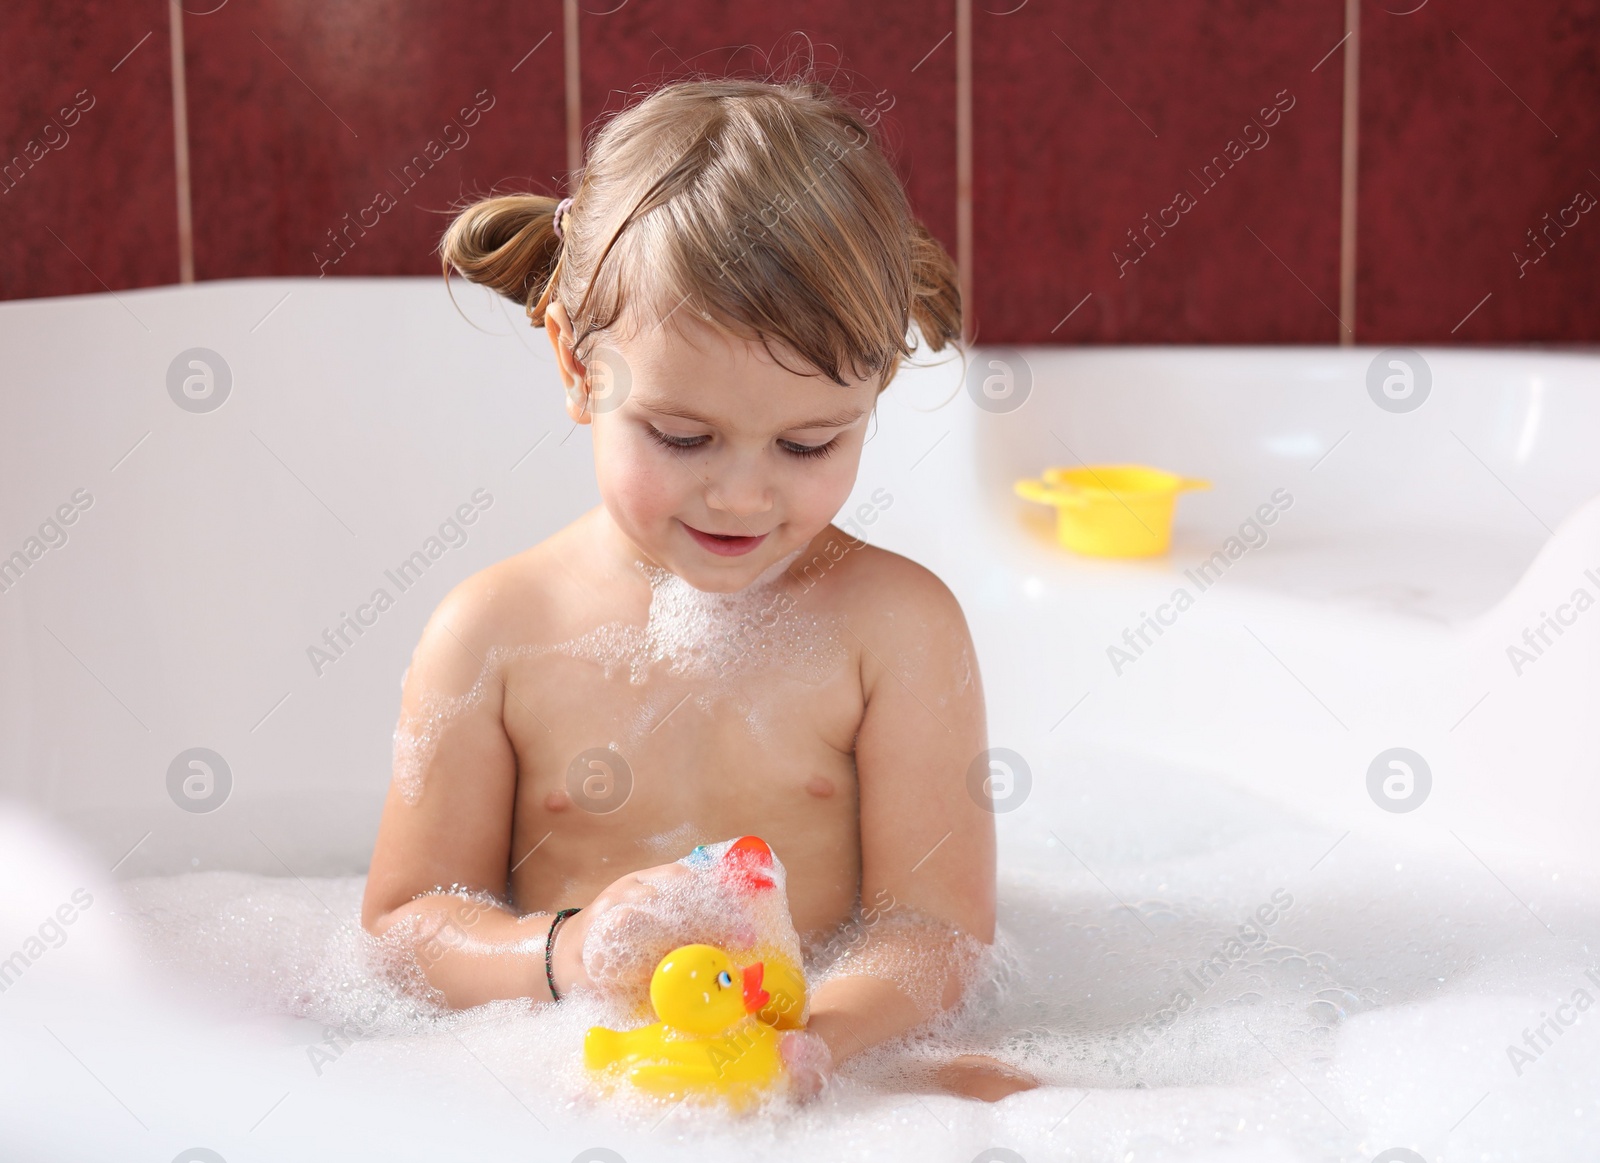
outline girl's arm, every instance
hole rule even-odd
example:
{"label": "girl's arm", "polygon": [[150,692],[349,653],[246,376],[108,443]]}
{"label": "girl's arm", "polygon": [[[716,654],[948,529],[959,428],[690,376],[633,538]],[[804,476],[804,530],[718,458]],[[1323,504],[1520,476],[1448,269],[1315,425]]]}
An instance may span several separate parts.
{"label": "girl's arm", "polygon": [[[517,773],[516,753],[502,722],[504,686],[491,649],[512,637],[509,628],[496,624],[496,595],[519,594],[517,587],[495,582],[492,568],[462,582],[441,602],[423,632],[405,677],[395,767],[368,876],[362,910],[362,927],[407,951],[449,1008],[465,1008],[498,999],[552,1000],[543,960],[552,913],[519,914],[484,897],[504,898],[507,886]],[[661,882],[685,870],[672,863],[621,875],[556,929],[551,968],[560,996],[593,984],[581,960],[586,929],[612,908],[625,908],[650,900]]]}
{"label": "girl's arm", "polygon": [[907,1031],[959,1002],[978,954],[993,941],[995,913],[995,843],[993,814],[969,788],[969,772],[986,746],[983,693],[968,629],[957,600],[934,574],[908,560],[888,554],[884,569],[868,583],[879,597],[857,604],[849,625],[860,653],[866,706],[856,745],[862,856],[861,902],[869,919],[860,942],[840,960],[840,972],[815,989],[808,1028],[826,1040],[835,1062]]}
{"label": "girl's arm", "polygon": [[[503,685],[498,672],[484,664],[497,633],[494,602],[484,573],[462,582],[440,603],[424,630],[405,677],[398,735],[415,743],[397,748],[396,768],[384,808],[363,900],[362,925],[368,931],[414,949],[424,975],[453,1009],[501,998],[551,999],[544,971],[544,946],[551,914],[517,915],[509,909],[458,895],[438,894],[412,899],[439,886],[480,890],[503,900],[506,888],[516,776],[515,752],[502,724]],[[557,929],[557,948],[565,945],[561,937],[569,922]]]}

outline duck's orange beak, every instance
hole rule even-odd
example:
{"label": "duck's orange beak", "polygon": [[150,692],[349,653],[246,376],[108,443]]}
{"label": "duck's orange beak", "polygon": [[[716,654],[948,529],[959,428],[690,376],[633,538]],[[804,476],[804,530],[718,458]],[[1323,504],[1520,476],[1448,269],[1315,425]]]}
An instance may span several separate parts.
{"label": "duck's orange beak", "polygon": [[747,1013],[755,1013],[761,1010],[768,1002],[770,998],[769,992],[761,987],[765,967],[761,961],[743,967],[743,1000]]}

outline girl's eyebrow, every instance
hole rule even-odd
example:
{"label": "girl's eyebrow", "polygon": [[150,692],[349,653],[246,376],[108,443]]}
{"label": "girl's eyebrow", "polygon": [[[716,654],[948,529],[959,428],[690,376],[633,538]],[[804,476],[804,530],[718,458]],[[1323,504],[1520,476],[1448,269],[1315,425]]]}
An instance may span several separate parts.
{"label": "girl's eyebrow", "polygon": [[[785,430],[821,428],[844,426],[856,422],[867,410],[863,409],[847,409],[812,421],[785,426]],[[691,410],[670,403],[648,404],[640,402],[647,410],[715,427],[715,423],[696,414]]]}

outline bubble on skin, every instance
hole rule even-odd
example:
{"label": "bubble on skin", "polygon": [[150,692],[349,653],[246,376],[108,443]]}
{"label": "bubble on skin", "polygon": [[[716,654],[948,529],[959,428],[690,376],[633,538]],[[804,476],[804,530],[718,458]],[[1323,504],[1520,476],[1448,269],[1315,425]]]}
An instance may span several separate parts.
{"label": "bubble on skin", "polygon": [[653,591],[646,626],[623,622],[606,623],[575,640],[550,649],[600,664],[608,675],[625,666],[632,684],[642,684],[657,665],[665,663],[667,673],[685,678],[718,680],[697,699],[706,710],[718,696],[732,693],[733,681],[751,671],[779,667],[802,682],[820,683],[849,656],[837,634],[843,620],[834,615],[820,616],[797,608],[795,598],[782,589],[775,578],[726,594],[698,590],[668,570],[639,563]]}
{"label": "bubble on skin", "polygon": [[858,898],[852,917],[815,955],[819,967],[811,984],[813,990],[838,977],[873,977],[892,985],[910,1000],[924,1021],[939,1016],[944,1009],[942,999],[947,977],[953,972],[964,995],[989,965],[991,948],[960,928],[907,905],[894,902],[881,909],[863,909]]}
{"label": "bubble on skin", "polygon": [[972,685],[974,672],[973,661],[970,649],[967,643],[963,641],[961,655],[961,676],[957,692],[964,691]]}
{"label": "bubble on skin", "polygon": [[484,908],[506,908],[506,902],[487,890],[453,883],[449,886],[437,885],[433,888],[417,894],[413,897],[413,901],[436,895],[450,896]]}
{"label": "bubble on skin", "polygon": [[473,687],[466,694],[445,696],[433,691],[422,692],[420,713],[402,712],[394,731],[392,757],[393,780],[404,801],[412,807],[419,803],[422,795],[424,774],[437,750],[441,736],[448,725],[480,704],[488,692],[491,679],[497,687],[498,662],[511,652],[499,647],[490,648]]}
{"label": "bubble on skin", "polygon": [[[720,701],[733,701],[752,733],[763,735],[783,711],[748,701],[746,678],[756,671],[779,670],[787,677],[811,685],[824,681],[850,659],[839,633],[843,618],[802,611],[781,586],[782,573],[803,551],[803,547],[775,563],[746,588],[728,594],[699,591],[666,569],[636,562],[651,586],[652,596],[645,627],[621,621],[604,624],[571,641],[549,645],[491,646],[472,689],[456,696],[424,691],[418,713],[402,711],[393,734],[392,779],[407,806],[420,804],[427,770],[449,725],[474,709],[491,693],[499,690],[505,664],[525,658],[557,654],[598,664],[608,678],[625,668],[631,685],[642,685],[658,671],[694,684],[687,701],[709,715]],[[642,705],[632,725],[636,737],[648,733],[683,698],[664,690],[661,707]]]}
{"label": "bubble on skin", "polygon": [[648,984],[658,961],[673,949],[686,943],[708,943],[735,953],[751,950],[756,956],[780,954],[798,968],[806,965],[801,944],[788,910],[786,870],[774,852],[770,872],[773,887],[752,893],[729,887],[718,871],[718,863],[737,838],[706,845],[702,853],[681,856],[673,873],[647,880],[657,891],[635,904],[609,909],[596,918],[586,934],[581,955],[586,972],[602,995],[634,1014],[649,1018]]}
{"label": "bubble on skin", "polygon": [[699,828],[692,823],[686,822],[672,829],[656,833],[639,841],[639,846],[653,858],[675,858],[705,841]]}

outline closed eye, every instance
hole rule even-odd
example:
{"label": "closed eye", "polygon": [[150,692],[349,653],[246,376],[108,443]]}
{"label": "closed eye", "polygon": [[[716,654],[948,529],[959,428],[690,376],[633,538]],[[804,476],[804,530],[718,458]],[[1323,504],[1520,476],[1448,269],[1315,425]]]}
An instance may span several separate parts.
{"label": "closed eye", "polygon": [[647,424],[646,428],[653,440],[666,447],[680,450],[696,447],[707,440],[710,436],[702,435],[690,437],[677,437],[666,434],[653,426]]}
{"label": "closed eye", "polygon": [[834,450],[838,442],[836,437],[820,445],[811,446],[801,445],[791,441],[779,441],[780,446],[793,455],[805,459],[826,457]]}
{"label": "closed eye", "polygon": [[[677,451],[699,447],[711,438],[704,434],[687,437],[674,436],[664,433],[648,423],[646,429],[651,439],[663,446]],[[825,458],[836,449],[838,441],[836,437],[820,445],[805,445],[793,441],[779,440],[778,445],[791,455],[801,459]]]}

